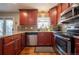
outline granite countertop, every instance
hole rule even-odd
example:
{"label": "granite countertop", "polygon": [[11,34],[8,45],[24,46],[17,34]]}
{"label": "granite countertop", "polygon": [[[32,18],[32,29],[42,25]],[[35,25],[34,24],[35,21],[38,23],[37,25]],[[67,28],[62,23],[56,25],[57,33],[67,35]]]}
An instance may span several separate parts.
{"label": "granite countertop", "polygon": [[[0,38],[10,36],[22,33],[26,33],[37,32],[47,32],[45,31],[20,31],[16,32],[12,33],[14,34],[6,35],[0,36]],[[50,31],[48,32],[52,32],[54,31]]]}
{"label": "granite countertop", "polygon": [[73,36],[74,38],[79,39],[79,36]]}
{"label": "granite countertop", "polygon": [[6,35],[0,36],[0,38],[10,36],[22,33],[31,32],[38,32],[36,31],[19,31],[17,32],[12,33],[14,34]]}

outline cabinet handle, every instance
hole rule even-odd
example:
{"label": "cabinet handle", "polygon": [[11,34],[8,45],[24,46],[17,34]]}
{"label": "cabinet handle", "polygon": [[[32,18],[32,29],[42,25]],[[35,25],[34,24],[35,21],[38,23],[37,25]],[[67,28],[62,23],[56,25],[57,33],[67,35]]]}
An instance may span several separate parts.
{"label": "cabinet handle", "polygon": [[79,46],[79,43],[75,43],[78,44]]}
{"label": "cabinet handle", "polygon": [[13,41],[13,38],[12,39]]}

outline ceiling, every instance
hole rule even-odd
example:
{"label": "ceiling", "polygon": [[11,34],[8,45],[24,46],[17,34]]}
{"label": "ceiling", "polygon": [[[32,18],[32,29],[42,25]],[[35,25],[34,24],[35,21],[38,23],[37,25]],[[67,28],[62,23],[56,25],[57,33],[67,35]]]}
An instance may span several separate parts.
{"label": "ceiling", "polygon": [[0,12],[18,12],[18,9],[38,9],[40,11],[47,11],[51,8],[57,5],[57,3],[0,3]]}

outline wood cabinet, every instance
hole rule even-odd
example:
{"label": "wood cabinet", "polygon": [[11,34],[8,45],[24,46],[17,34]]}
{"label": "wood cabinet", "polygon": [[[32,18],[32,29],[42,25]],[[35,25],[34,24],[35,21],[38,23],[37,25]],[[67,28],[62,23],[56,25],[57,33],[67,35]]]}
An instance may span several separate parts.
{"label": "wood cabinet", "polygon": [[62,11],[61,6],[63,5],[59,4],[57,7],[57,24],[58,22],[59,21],[61,16],[60,15]]}
{"label": "wood cabinet", "polygon": [[20,10],[19,12],[20,24],[21,25],[27,25],[28,23],[28,18],[26,10]]}
{"label": "wood cabinet", "polygon": [[63,3],[59,4],[55,7],[50,9],[49,11],[49,15],[51,22],[51,24],[53,27],[56,26],[60,18],[60,14],[65,10],[70,7],[70,4],[68,3]]}
{"label": "wood cabinet", "polygon": [[38,13],[37,9],[20,9],[19,14],[20,12],[20,25],[27,25],[31,26],[36,24],[37,18],[37,13]]}
{"label": "wood cabinet", "polygon": [[3,53],[3,38],[0,38],[0,55],[4,54]]}
{"label": "wood cabinet", "polygon": [[75,39],[75,54],[78,55],[79,55],[79,39]]}
{"label": "wood cabinet", "polygon": [[14,55],[15,53],[15,48],[14,50],[15,46],[14,47],[15,42],[13,41],[10,42],[6,44],[4,44],[4,49],[3,54],[6,55]]}
{"label": "wood cabinet", "polygon": [[15,45],[14,49],[15,47],[15,54],[19,54],[21,50],[21,34],[17,34],[13,36],[15,42],[14,46]]}
{"label": "wood cabinet", "polygon": [[14,36],[6,36],[8,37],[4,37],[4,44],[7,44],[14,40],[13,37]]}
{"label": "wood cabinet", "polygon": [[15,53],[15,48],[14,50],[15,46],[15,42],[13,38],[13,36],[8,36],[3,38],[5,39],[2,41],[4,41],[3,50],[3,54],[6,55],[14,55]]}
{"label": "wood cabinet", "polygon": [[27,12],[29,13],[28,14],[29,18],[28,16],[29,26],[30,26],[38,24],[37,23],[37,12],[38,14],[37,10],[31,10]]}
{"label": "wood cabinet", "polygon": [[54,8],[49,11],[50,15],[51,25],[54,26],[57,24],[57,8]]}
{"label": "wood cabinet", "polygon": [[70,4],[68,3],[62,3],[61,6],[62,4],[61,9],[62,7],[62,12],[68,8],[69,6],[70,8]]}
{"label": "wood cabinet", "polygon": [[5,37],[4,36],[4,40],[3,53],[5,55],[14,55],[19,54],[22,49],[22,40],[23,36],[21,39],[21,34],[16,34],[11,36]]}
{"label": "wood cabinet", "polygon": [[22,33],[21,36],[21,41],[22,43],[21,42],[22,50],[26,45],[26,37],[25,33]]}
{"label": "wood cabinet", "polygon": [[54,34],[55,33],[51,33],[52,35],[51,34],[52,40],[52,46],[55,47],[56,45]]}
{"label": "wood cabinet", "polygon": [[47,46],[52,45],[53,42],[52,37],[52,33],[50,32],[39,32],[38,34],[38,38],[37,43],[38,45],[42,45],[43,47],[43,45]]}

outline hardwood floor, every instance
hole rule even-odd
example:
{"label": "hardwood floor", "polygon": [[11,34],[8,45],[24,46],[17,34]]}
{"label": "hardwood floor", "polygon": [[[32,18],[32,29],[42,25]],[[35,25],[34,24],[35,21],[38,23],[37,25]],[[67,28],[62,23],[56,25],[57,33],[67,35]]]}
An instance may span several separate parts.
{"label": "hardwood floor", "polygon": [[20,55],[58,55],[58,54],[54,52],[52,53],[39,53],[35,52],[35,47],[26,47],[21,51]]}

